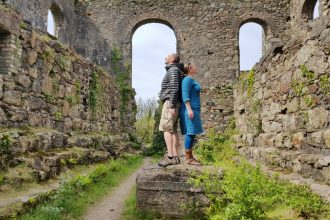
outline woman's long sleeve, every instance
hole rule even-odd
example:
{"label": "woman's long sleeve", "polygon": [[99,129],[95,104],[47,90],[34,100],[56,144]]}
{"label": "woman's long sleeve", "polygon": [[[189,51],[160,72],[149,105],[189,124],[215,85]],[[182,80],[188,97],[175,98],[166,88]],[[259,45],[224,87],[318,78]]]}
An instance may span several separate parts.
{"label": "woman's long sleeve", "polygon": [[182,82],[182,99],[184,103],[191,100],[191,92],[193,85],[193,79],[190,77],[185,77]]}

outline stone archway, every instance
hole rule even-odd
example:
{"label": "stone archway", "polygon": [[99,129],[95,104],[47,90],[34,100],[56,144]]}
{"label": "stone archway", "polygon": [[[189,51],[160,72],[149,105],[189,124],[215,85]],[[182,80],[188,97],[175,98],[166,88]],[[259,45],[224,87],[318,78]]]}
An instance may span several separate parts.
{"label": "stone archway", "polygon": [[[254,14],[249,14],[249,15],[242,17],[239,23],[237,24],[236,29],[237,54],[238,60],[237,66],[238,70],[240,70],[240,48],[239,44],[240,34],[240,30],[242,26],[248,23],[253,23],[257,24],[261,26],[263,30],[262,43],[262,55],[265,55],[267,50],[270,49],[271,45],[271,40],[273,36],[270,25],[267,22],[267,16],[260,14],[252,15]],[[237,77],[238,75],[239,77],[240,71],[238,71]]]}
{"label": "stone archway", "polygon": [[318,1],[319,0],[306,0],[303,5],[302,8],[302,13],[301,11],[302,17],[303,19],[312,20],[314,17],[314,10]]}
{"label": "stone archway", "polygon": [[163,24],[167,26],[171,29],[172,29],[175,35],[177,42],[177,49],[176,47],[177,52],[180,56],[182,55],[181,50],[183,46],[183,44],[184,38],[183,38],[179,27],[175,20],[169,19],[171,18],[155,13],[156,14],[147,13],[149,14],[144,14],[135,19],[132,19],[133,23],[132,21],[128,26],[126,34],[127,38],[126,37],[125,44],[123,54],[127,61],[131,64],[132,64],[132,39],[134,34],[137,29],[143,25],[151,23],[158,23]]}

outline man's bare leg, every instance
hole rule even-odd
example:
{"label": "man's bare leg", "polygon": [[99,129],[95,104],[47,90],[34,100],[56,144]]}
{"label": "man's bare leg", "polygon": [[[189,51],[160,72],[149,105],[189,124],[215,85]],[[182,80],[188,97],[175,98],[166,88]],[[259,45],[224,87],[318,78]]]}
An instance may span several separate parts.
{"label": "man's bare leg", "polygon": [[178,133],[174,133],[172,136],[173,140],[173,144],[172,146],[173,152],[173,156],[178,156],[179,154],[179,138]]}
{"label": "man's bare leg", "polygon": [[166,143],[168,154],[167,156],[170,157],[174,156],[173,155],[173,134],[170,132],[164,132],[164,138]]}

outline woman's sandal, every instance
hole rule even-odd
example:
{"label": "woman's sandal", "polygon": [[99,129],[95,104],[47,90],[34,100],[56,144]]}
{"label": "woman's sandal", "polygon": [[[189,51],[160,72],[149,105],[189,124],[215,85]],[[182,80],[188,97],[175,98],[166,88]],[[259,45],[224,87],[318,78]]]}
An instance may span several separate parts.
{"label": "woman's sandal", "polygon": [[187,162],[188,166],[189,165],[201,166],[202,164],[194,158],[192,159],[191,159],[188,161]]}

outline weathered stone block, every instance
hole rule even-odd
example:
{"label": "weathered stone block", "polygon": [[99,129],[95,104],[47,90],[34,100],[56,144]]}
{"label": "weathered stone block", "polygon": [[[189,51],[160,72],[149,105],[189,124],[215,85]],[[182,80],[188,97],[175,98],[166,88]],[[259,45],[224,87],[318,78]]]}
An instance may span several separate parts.
{"label": "weathered stone block", "polygon": [[326,147],[329,148],[330,148],[330,129],[327,129],[324,133],[324,138]]}
{"label": "weathered stone block", "polygon": [[25,75],[19,75],[17,81],[19,85],[20,85],[24,88],[29,88],[31,85],[31,81],[29,77]]}
{"label": "weathered stone block", "polygon": [[[202,169],[206,169],[206,167],[200,168],[184,165],[173,166],[166,168],[160,168],[155,165],[147,165],[138,173],[137,180],[137,208],[142,210],[151,211],[160,214],[162,218],[171,219],[181,219],[185,216],[192,214],[184,205],[197,206],[195,210],[196,214],[202,217],[204,216],[203,211],[208,207],[210,203],[208,199],[204,194],[203,189],[194,187],[188,181],[192,174],[197,175],[201,173]],[[219,184],[221,179],[222,171],[213,172],[218,176]]]}
{"label": "weathered stone block", "polygon": [[0,74],[0,100],[3,96],[3,78]]}
{"label": "weathered stone block", "polygon": [[33,51],[29,51],[28,54],[28,64],[31,65],[35,64],[37,60],[38,56],[38,53],[32,50]]}
{"label": "weathered stone block", "polygon": [[21,92],[13,90],[8,90],[10,91],[5,91],[3,97],[4,95],[3,99],[3,103],[4,102],[8,104],[16,106],[20,106],[22,102],[21,97]]}
{"label": "weathered stone block", "polygon": [[324,142],[323,136],[323,132],[321,130],[320,132],[316,132],[309,134],[308,133],[307,140],[307,144],[308,144],[315,147],[320,148],[321,148]]}
{"label": "weathered stone block", "polygon": [[6,115],[2,108],[0,106],[0,123],[7,121],[6,120]]}
{"label": "weathered stone block", "polygon": [[322,107],[318,107],[308,111],[308,116],[309,120],[307,126],[307,130],[312,131],[316,129],[325,128],[325,126],[327,126],[328,121],[328,117],[329,113],[327,110]]}
{"label": "weathered stone block", "polygon": [[39,80],[34,80],[32,84],[32,91],[36,93],[41,93],[41,84]]}
{"label": "weathered stone block", "polygon": [[301,149],[303,146],[305,142],[305,140],[304,133],[300,132],[296,133],[293,135],[292,140],[293,146],[297,149]]}
{"label": "weathered stone block", "polygon": [[258,145],[262,147],[268,147],[268,141],[275,135],[272,133],[262,133],[264,134],[260,134],[258,138]]}
{"label": "weathered stone block", "polygon": [[289,114],[290,113],[295,112],[299,109],[299,100],[298,98],[294,98],[292,101],[287,103],[286,105],[288,109]]}
{"label": "weathered stone block", "polygon": [[41,92],[47,94],[51,94],[53,91],[53,86],[52,81],[50,77],[45,77],[41,82]]}
{"label": "weathered stone block", "polygon": [[292,114],[290,115],[284,115],[282,119],[283,123],[283,130],[286,131],[294,131],[302,127],[304,123],[303,119],[296,115]]}
{"label": "weathered stone block", "polygon": [[47,104],[43,99],[34,97],[28,97],[27,100],[29,108],[31,111],[38,110],[40,110],[48,106],[47,105]]}
{"label": "weathered stone block", "polygon": [[38,73],[37,69],[33,68],[30,68],[28,72],[28,73],[32,78],[36,79],[38,77]]}

